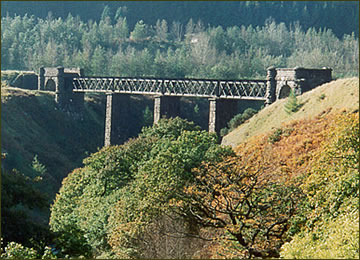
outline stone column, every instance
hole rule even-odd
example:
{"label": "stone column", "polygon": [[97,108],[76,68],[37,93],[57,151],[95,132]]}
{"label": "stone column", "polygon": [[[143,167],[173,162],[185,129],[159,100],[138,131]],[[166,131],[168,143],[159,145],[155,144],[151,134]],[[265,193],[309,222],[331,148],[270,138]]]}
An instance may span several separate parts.
{"label": "stone column", "polygon": [[238,113],[238,100],[234,99],[209,98],[209,132],[212,133],[216,133],[219,135],[222,128],[226,127],[228,122]]}
{"label": "stone column", "polygon": [[107,93],[106,96],[106,110],[105,125],[105,129],[104,146],[119,144],[121,143],[123,134],[128,131],[127,126],[129,122],[128,118],[129,110],[130,96],[125,94],[121,94]]}
{"label": "stone column", "polygon": [[105,125],[105,131],[104,142],[104,146],[110,146],[111,144],[111,136],[112,120],[112,116],[113,110],[112,112],[113,94],[111,93],[106,93],[106,106]]}
{"label": "stone column", "polygon": [[65,107],[67,106],[69,102],[68,97],[68,92],[66,89],[64,75],[64,68],[62,67],[58,67],[57,70],[57,75],[55,81],[56,86],[55,95],[55,102],[60,104]]}
{"label": "stone column", "polygon": [[44,90],[45,76],[44,77],[45,71],[45,70],[42,66],[39,70],[38,83],[38,90]]}
{"label": "stone column", "polygon": [[276,79],[276,75],[277,73],[275,67],[269,67],[267,71],[267,81],[266,94],[266,98],[265,105],[267,106],[276,101],[276,86],[277,84]]}
{"label": "stone column", "polygon": [[159,95],[161,96],[156,96],[154,100],[154,124],[158,123],[159,120],[164,117],[168,118],[175,117],[180,115],[180,97],[168,96]]}
{"label": "stone column", "polygon": [[209,98],[209,127],[208,131],[211,133],[216,133],[217,126],[216,122],[217,116],[216,117],[217,106],[217,102],[218,98]]}

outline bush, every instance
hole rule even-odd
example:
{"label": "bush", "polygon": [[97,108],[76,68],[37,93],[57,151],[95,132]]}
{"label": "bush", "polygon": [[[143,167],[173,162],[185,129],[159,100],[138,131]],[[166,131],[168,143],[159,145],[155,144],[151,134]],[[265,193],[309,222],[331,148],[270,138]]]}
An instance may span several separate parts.
{"label": "bush", "polygon": [[14,242],[10,242],[5,248],[5,252],[1,254],[1,258],[10,259],[34,259],[38,258],[38,254],[36,250],[32,248],[28,248],[18,243]]}
{"label": "bush", "polygon": [[298,111],[301,108],[302,104],[299,104],[295,94],[293,90],[291,90],[286,104],[285,105],[285,112],[288,114],[294,113]]}
{"label": "bush", "polygon": [[242,114],[238,114],[231,119],[228,124],[229,131],[231,131],[238,127],[238,126],[242,124],[247,120],[251,118],[251,117],[257,113],[257,112],[255,109],[251,108],[247,108]]}
{"label": "bush", "polygon": [[220,132],[220,136],[222,136],[222,137],[228,134],[229,132],[229,128],[225,127],[221,129]]}
{"label": "bush", "polygon": [[268,139],[271,144],[275,144],[273,143],[280,141],[281,137],[283,133],[283,131],[280,127],[279,129],[276,129],[268,138]]}

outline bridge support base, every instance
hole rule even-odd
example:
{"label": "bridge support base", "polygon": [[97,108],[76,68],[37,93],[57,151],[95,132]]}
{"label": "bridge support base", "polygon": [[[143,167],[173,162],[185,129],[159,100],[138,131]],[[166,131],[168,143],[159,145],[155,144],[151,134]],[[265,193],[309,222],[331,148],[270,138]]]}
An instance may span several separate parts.
{"label": "bridge support base", "polygon": [[163,117],[169,118],[179,116],[180,114],[180,97],[164,96],[156,96],[154,100],[154,124],[158,123],[159,120]]}
{"label": "bridge support base", "polygon": [[120,144],[121,137],[122,133],[126,127],[125,126],[127,119],[127,117],[129,110],[130,95],[107,93],[106,98],[106,110],[105,127],[105,131],[104,146],[108,146],[118,144]]}
{"label": "bridge support base", "polygon": [[209,129],[208,129],[210,133],[216,133],[220,136],[220,131],[222,128],[226,127],[228,122],[237,114],[238,110],[238,100],[223,99],[217,98],[210,98],[209,101]]}

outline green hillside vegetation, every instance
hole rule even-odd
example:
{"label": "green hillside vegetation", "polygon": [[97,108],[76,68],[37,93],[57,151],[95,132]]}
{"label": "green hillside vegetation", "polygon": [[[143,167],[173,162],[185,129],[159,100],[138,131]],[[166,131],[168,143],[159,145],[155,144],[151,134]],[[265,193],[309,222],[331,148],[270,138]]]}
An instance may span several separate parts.
{"label": "green hillside vegetation", "polygon": [[305,118],[309,118],[321,113],[327,113],[341,109],[355,110],[359,108],[359,82],[358,78],[353,78],[349,79],[341,79],[330,82],[316,88],[297,97],[297,102],[303,106],[295,113],[288,114],[286,111],[285,106],[289,99],[280,100],[268,107],[266,107],[257,114],[236,129],[225,136],[222,140],[222,145],[231,145],[233,148],[254,136],[275,130],[281,128],[282,124],[294,120]]}
{"label": "green hillside vegetation", "polygon": [[[297,103],[307,101],[298,112],[288,114],[285,110],[286,99],[279,101],[266,108],[276,114],[283,114],[283,120],[278,132],[271,127],[243,142],[233,150],[218,145],[215,135],[202,131],[192,123],[178,118],[161,120],[158,125],[144,129],[139,136],[122,145],[103,148],[84,160],[84,166],[73,171],[64,180],[51,210],[50,226],[53,233],[47,241],[52,241],[57,257],[71,256],[76,257],[125,258],[233,258],[255,257],[288,258],[356,258],[359,253],[359,194],[358,190],[359,120],[358,108],[348,102],[341,103],[342,98],[332,93],[347,92],[350,97],[357,95],[358,85],[356,79],[344,79],[326,84],[313,91],[297,97]],[[9,244],[3,255],[28,254],[34,253],[28,248],[22,248],[17,244]],[[258,118],[256,122],[269,115],[264,109],[248,122]],[[35,255],[49,254],[46,248],[39,248]],[[318,101],[319,110],[307,105]],[[294,118],[295,114],[303,112],[303,116]]]}
{"label": "green hillside vegetation", "polygon": [[[155,9],[143,9],[150,15],[135,19],[128,9],[113,1],[93,18],[94,8],[84,8],[94,20],[82,20],[67,13],[62,17],[49,16],[40,18],[25,13],[4,15],[1,19],[1,67],[9,72],[1,75],[1,237],[2,241],[0,258],[32,259],[39,258],[310,258],[359,258],[359,252],[359,61],[358,32],[353,32],[353,22],[358,20],[358,3],[296,2],[232,2],[213,10],[216,2],[199,3],[193,19],[184,15],[192,3],[148,2]],[[260,103],[241,101],[237,109],[241,112],[222,131],[223,137],[221,145],[217,136],[201,129],[207,126],[207,99],[182,99],[181,118],[162,119],[152,127],[152,101],[149,97],[131,96],[129,119],[121,127],[121,144],[103,148],[105,107],[104,95],[86,94],[84,111],[65,111],[54,102],[54,93],[34,90],[8,87],[21,71],[35,71],[44,66],[82,67],[86,75],[214,78],[232,79],[265,78],[267,67],[332,67],[335,80],[298,96],[292,95],[258,111]],[[203,22],[214,18],[210,11],[228,10],[229,6],[238,18],[238,24],[228,24],[228,19],[221,26]],[[180,22],[168,18],[152,17],[168,4],[181,7]],[[48,2],[36,11],[42,13],[48,6],[59,4]],[[292,21],[291,16],[304,21],[308,18],[309,24]],[[266,7],[272,13],[276,12],[275,19],[266,15]],[[201,18],[204,6],[209,7],[209,12]],[[134,7],[146,5],[134,2]],[[346,17],[339,23],[336,17]],[[281,14],[280,9],[289,11]]]}
{"label": "green hillside vegetation", "polygon": [[358,9],[360,4],[356,1],[348,1],[344,2],[338,1],[271,1],[264,2],[254,1],[228,1],[224,2],[206,1],[197,2],[181,1],[119,1],[79,2],[75,1],[58,3],[50,2],[42,2],[35,5],[31,2],[7,1],[1,2],[1,16],[11,15],[15,14],[22,15],[27,14],[42,18],[59,17],[65,19],[70,12],[73,15],[77,15],[83,20],[92,20],[98,22],[103,18],[107,16],[115,20],[122,15],[126,15],[128,20],[129,27],[133,28],[138,21],[142,19],[149,24],[155,24],[157,20],[166,20],[170,26],[174,22],[185,24],[192,18],[196,22],[201,19],[204,25],[220,25],[224,27],[228,27],[240,24],[257,26],[261,26],[270,16],[280,22],[289,23],[297,21],[302,25],[306,31],[309,27],[324,28],[331,28],[337,36],[341,36],[345,33],[349,34],[354,31],[357,33],[359,17]]}
{"label": "green hillside vegetation", "polygon": [[31,169],[33,159],[36,157],[39,162],[46,166],[47,179],[49,180],[47,191],[56,191],[60,182],[66,175],[68,171],[81,164],[86,152],[95,152],[97,148],[102,146],[103,138],[103,114],[101,100],[95,99],[86,101],[84,113],[66,113],[57,106],[54,100],[54,93],[6,87],[2,86],[1,90],[2,112],[1,110],[2,133],[2,153],[6,153],[6,158],[3,162],[2,167],[6,170],[10,171],[15,168],[29,177],[35,177]]}
{"label": "green hillside vegetation", "polygon": [[70,15],[64,18],[50,16],[46,19],[41,19],[34,16],[2,16],[1,21],[2,31],[1,66],[3,70],[31,70],[38,71],[40,67],[54,67],[59,66],[84,68],[85,75],[104,76],[136,76],[215,78],[233,79],[256,78],[265,78],[267,68],[271,66],[280,67],[294,67],[298,66],[314,68],[331,67],[335,78],[358,76],[359,59],[358,37],[353,33],[336,36],[331,29],[317,28],[303,28],[297,21],[279,22],[269,17],[263,23],[256,26],[240,24],[231,26],[213,26],[191,19],[184,24],[159,19],[151,25],[139,19],[134,26],[129,27],[127,17],[121,12],[116,18],[111,15],[111,10],[105,11],[100,21],[84,21]]}

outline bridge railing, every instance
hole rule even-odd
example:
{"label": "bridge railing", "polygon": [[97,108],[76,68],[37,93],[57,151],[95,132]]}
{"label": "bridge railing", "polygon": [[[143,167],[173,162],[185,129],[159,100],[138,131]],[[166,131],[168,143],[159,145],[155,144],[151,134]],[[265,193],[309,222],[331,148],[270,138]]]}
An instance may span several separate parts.
{"label": "bridge railing", "polygon": [[77,77],[73,79],[73,92],[108,92],[130,94],[151,94],[149,95],[159,94],[171,96],[207,97],[214,97],[240,99],[265,100],[266,90],[266,80],[222,80],[200,79],[167,79],[145,78],[115,77]]}

